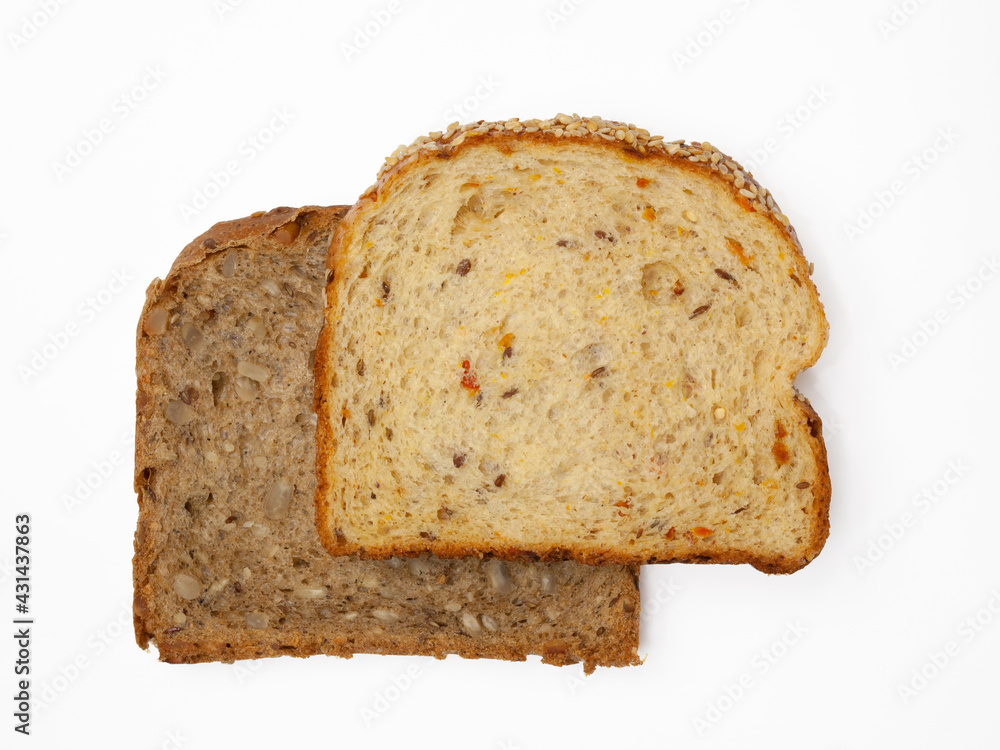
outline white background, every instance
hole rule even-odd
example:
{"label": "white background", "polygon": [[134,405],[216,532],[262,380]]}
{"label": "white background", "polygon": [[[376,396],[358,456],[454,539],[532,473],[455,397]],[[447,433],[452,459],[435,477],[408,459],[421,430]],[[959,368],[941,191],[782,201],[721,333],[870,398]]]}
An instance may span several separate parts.
{"label": "white background", "polygon": [[[161,748],[395,746],[509,748],[596,747],[996,747],[1000,619],[998,440],[997,325],[1000,314],[997,231],[989,225],[998,204],[998,6],[991,2],[728,0],[689,2],[472,3],[412,0],[347,3],[188,0],[158,3],[6,0],[0,13],[0,264],[2,271],[3,512],[0,516],[0,614],[13,619],[13,514],[32,513],[33,690],[38,699],[29,740],[13,734],[13,639],[2,637],[3,746]],[[799,384],[824,419],[832,476],[831,538],[820,558],[792,577],[770,577],[743,566],[664,566],[643,568],[642,667],[599,671],[584,682],[580,667],[366,656],[181,667],[164,665],[134,645],[130,624],[132,535],[136,516],[130,450],[134,400],[134,330],[147,282],[166,271],[179,249],[213,223],[279,205],[350,203],[373,179],[383,157],[403,142],[457,120],[547,117],[563,111],[625,120],[670,138],[706,139],[754,168],[798,230],[831,323],[830,347]],[[124,457],[91,496],[70,503],[81,482],[116,451]],[[367,726],[362,713],[410,669],[413,683]],[[232,159],[238,170],[220,190],[210,187]],[[199,190],[211,199],[190,209]]]}

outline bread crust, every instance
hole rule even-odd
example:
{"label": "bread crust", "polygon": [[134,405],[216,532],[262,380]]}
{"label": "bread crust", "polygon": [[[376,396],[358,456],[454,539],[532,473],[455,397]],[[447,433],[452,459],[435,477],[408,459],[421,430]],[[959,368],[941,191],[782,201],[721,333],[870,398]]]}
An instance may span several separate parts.
{"label": "bread crust", "polygon": [[[443,558],[490,555],[505,559],[559,560],[572,559],[585,564],[630,564],[676,562],[746,564],[767,573],[793,573],[806,565],[821,552],[829,533],[830,478],[820,419],[808,402],[798,396],[792,385],[797,374],[817,362],[828,340],[829,325],[797,233],[769,194],[737,162],[708,143],[675,141],[669,146],[602,137],[598,130],[571,136],[542,127],[534,132],[514,132],[499,124],[480,121],[432,139],[420,139],[403,156],[388,159],[376,183],[367,189],[349,210],[334,232],[328,259],[327,302],[324,329],[316,353],[318,433],[316,513],[321,542],[333,554],[356,554],[367,559],[386,559],[393,556],[412,556],[427,552]],[[610,548],[586,551],[555,545],[527,550],[500,542],[480,545],[424,540],[410,545],[392,544],[376,547],[354,544],[345,538],[332,523],[328,496],[329,472],[322,459],[333,450],[333,429],[329,409],[323,408],[322,384],[330,377],[331,312],[336,308],[338,283],[345,260],[342,251],[350,243],[359,214],[385,201],[397,188],[404,172],[432,160],[444,161],[485,140],[503,152],[535,145],[561,144],[612,151],[621,158],[635,162],[662,163],[716,181],[748,212],[760,213],[787,242],[788,256],[798,270],[798,277],[806,287],[814,315],[821,325],[821,336],[816,346],[806,352],[796,371],[789,373],[789,396],[800,413],[799,427],[808,426],[810,447],[819,472],[813,481],[810,514],[814,524],[808,545],[794,558],[750,551],[715,552],[692,542],[667,558],[649,558]],[[747,199],[733,178],[733,170],[721,173],[717,163],[734,165],[742,174],[744,184],[762,199]],[[635,131],[632,125],[598,122]]]}
{"label": "bread crust", "polygon": [[[148,448],[148,410],[154,406],[143,401],[143,385],[148,385],[154,369],[137,364],[136,427],[134,484],[138,505],[138,519],[134,542],[133,575],[133,622],[137,645],[144,649],[155,641],[161,661],[172,663],[232,662],[236,660],[288,655],[302,657],[321,653],[348,658],[357,653],[445,656],[454,653],[469,658],[526,659],[525,635],[496,635],[487,641],[462,634],[428,632],[424,635],[374,633],[330,636],[329,632],[309,630],[283,632],[279,638],[262,633],[256,637],[216,625],[201,632],[164,626],[151,612],[158,597],[151,584],[150,571],[156,563],[156,545],[152,542],[162,534],[163,502],[152,489],[152,475],[145,475],[143,467],[156,465]],[[218,223],[187,245],[179,254],[164,279],[156,279],[149,285],[137,326],[136,343],[138,362],[155,361],[155,349],[142,329],[151,308],[171,295],[183,271],[194,267],[231,248],[254,246],[290,221],[300,224],[303,232],[321,231],[327,233],[340,222],[348,206],[308,206],[300,208],[281,207],[237,220]],[[615,594],[629,597],[637,607],[631,615],[617,610],[608,614],[609,636],[596,643],[539,642],[530,648],[540,653],[543,663],[558,665],[582,663],[586,672],[592,672],[596,666],[627,666],[639,663],[635,648],[638,641],[638,568],[633,566],[615,579]]]}

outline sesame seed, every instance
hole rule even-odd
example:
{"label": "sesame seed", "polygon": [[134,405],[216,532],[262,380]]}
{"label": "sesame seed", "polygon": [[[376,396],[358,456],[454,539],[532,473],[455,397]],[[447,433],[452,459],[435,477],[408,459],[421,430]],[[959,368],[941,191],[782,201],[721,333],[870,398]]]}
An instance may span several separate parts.
{"label": "sesame seed", "polygon": [[717,407],[714,411],[714,415],[717,420],[724,419],[727,413],[725,408],[721,407]]}
{"label": "sesame seed", "polygon": [[376,192],[383,183],[386,175],[390,170],[397,171],[422,154],[440,153],[451,154],[469,138],[478,138],[494,134],[544,133],[557,138],[566,136],[585,137],[597,136],[608,142],[619,141],[641,154],[664,154],[685,159],[690,163],[699,164],[716,173],[724,181],[732,183],[740,196],[751,201],[756,209],[773,215],[788,231],[793,241],[797,240],[787,217],[781,213],[771,194],[761,186],[736,162],[729,158],[707,141],[689,143],[682,139],[665,142],[663,136],[653,135],[631,123],[625,124],[596,117],[584,118],[576,114],[559,113],[555,118],[545,120],[512,118],[502,122],[479,121],[465,124],[451,123],[444,132],[435,131],[417,138],[408,146],[401,145],[386,158],[378,173],[378,181],[361,195],[368,196]]}

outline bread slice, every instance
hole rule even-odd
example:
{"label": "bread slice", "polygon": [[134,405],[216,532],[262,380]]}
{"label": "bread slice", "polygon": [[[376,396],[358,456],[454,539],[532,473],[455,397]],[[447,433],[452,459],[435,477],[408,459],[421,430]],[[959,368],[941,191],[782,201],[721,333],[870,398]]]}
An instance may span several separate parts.
{"label": "bread slice", "polygon": [[531,653],[552,664],[624,665],[637,663],[638,613],[637,572],[635,568],[422,558],[376,562],[330,557],[322,548],[314,525],[315,457],[312,358],[322,319],[324,263],[331,233],[345,208],[282,209],[215,226],[184,249],[165,280],[150,285],[138,329],[136,475],[139,509],[134,565],[136,639],[143,648],[155,640],[161,661],[174,662],[222,661],[280,655],[376,653],[446,655],[522,660]]}
{"label": "bread slice", "polygon": [[334,235],[325,326],[318,349],[320,479],[316,505],[321,537],[328,550],[377,558],[428,553],[449,557],[473,554],[620,563],[687,561],[747,563],[769,572],[794,572],[818,554],[828,534],[829,481],[820,420],[792,385],[796,374],[816,361],[827,341],[827,322],[796,235],[768,192],[728,157],[706,143],[666,143],[630,125],[560,115],[557,120],[474,124],[425,138],[389,157],[377,181],[351,209]]}

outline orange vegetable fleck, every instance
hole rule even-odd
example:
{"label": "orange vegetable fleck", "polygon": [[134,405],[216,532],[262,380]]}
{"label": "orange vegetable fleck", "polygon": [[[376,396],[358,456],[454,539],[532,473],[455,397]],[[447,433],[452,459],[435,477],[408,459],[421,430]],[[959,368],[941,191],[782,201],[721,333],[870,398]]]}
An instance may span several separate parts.
{"label": "orange vegetable fleck", "polygon": [[652,207],[648,207],[644,209],[642,216],[646,221],[653,221],[656,217],[656,212]]}
{"label": "orange vegetable fleck", "polygon": [[382,307],[383,305],[383,303],[381,299],[376,299],[375,303],[377,307]]}
{"label": "orange vegetable fleck", "polygon": [[772,448],[772,452],[779,466],[788,463],[790,459],[790,455],[787,447],[781,440],[774,443]]}
{"label": "orange vegetable fleck", "polygon": [[501,350],[505,349],[511,345],[514,339],[514,334],[508,333],[504,336],[503,336],[498,345]]}
{"label": "orange vegetable fleck", "polygon": [[700,538],[704,538],[709,536],[714,533],[713,530],[705,527],[696,527],[692,529],[692,533],[696,536]]}
{"label": "orange vegetable fleck", "polygon": [[638,188],[643,188],[647,187],[650,183],[648,179],[640,177],[636,180],[636,184]]}
{"label": "orange vegetable fleck", "polygon": [[730,237],[726,237],[726,241],[729,249],[740,261],[742,265],[749,266],[751,261],[753,260],[753,256],[745,253],[744,249],[740,242]]}

